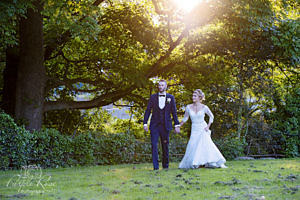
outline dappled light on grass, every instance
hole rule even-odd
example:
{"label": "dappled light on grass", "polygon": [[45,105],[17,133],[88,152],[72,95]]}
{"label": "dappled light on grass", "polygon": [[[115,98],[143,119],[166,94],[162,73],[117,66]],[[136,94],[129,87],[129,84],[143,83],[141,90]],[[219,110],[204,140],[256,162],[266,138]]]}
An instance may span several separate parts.
{"label": "dappled light on grass", "polygon": [[298,163],[286,163],[281,165],[281,168],[286,169],[284,168],[289,169],[299,170],[298,171],[298,173],[300,173],[300,169],[299,168],[300,164],[300,160]]}

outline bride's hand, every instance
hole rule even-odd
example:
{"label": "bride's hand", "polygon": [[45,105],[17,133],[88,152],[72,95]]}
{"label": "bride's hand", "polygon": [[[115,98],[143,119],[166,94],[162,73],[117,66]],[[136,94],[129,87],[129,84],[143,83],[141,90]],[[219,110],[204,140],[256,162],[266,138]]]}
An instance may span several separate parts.
{"label": "bride's hand", "polygon": [[209,131],[209,126],[205,127],[204,129],[206,132]]}

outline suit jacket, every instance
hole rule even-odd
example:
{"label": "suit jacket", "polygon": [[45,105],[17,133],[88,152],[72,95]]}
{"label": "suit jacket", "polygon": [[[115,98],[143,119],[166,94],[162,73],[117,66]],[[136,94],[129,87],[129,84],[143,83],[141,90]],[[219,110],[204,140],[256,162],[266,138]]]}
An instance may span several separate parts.
{"label": "suit jacket", "polygon": [[[148,104],[147,108],[144,115],[144,124],[147,124],[150,114],[152,111],[152,115],[150,123],[150,130],[157,127],[158,126],[160,117],[159,116],[160,109],[159,106],[158,93],[151,95]],[[179,121],[178,121],[176,105],[175,99],[173,95],[166,93],[166,99],[164,111],[165,111],[165,121],[162,123],[164,124],[167,131],[173,130],[172,129],[172,123],[171,114],[172,114],[175,125],[179,125]]]}

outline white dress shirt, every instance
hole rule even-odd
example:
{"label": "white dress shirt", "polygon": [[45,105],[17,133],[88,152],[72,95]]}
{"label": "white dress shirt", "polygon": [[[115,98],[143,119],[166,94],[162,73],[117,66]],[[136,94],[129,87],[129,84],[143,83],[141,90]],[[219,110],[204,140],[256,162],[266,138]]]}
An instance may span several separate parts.
{"label": "white dress shirt", "polygon": [[[159,93],[158,97],[159,99],[158,98],[159,102],[159,107],[160,109],[164,109],[166,100],[166,92],[162,92],[164,93]],[[160,96],[160,95],[164,95],[165,96]]]}
{"label": "white dress shirt", "polygon": [[[158,93],[158,98],[159,106],[160,109],[164,109],[166,101],[166,92],[162,92],[164,93]],[[175,125],[175,127],[180,127],[180,125]],[[147,126],[147,124],[144,124],[144,126]],[[163,96],[159,96],[160,95],[165,95]]]}

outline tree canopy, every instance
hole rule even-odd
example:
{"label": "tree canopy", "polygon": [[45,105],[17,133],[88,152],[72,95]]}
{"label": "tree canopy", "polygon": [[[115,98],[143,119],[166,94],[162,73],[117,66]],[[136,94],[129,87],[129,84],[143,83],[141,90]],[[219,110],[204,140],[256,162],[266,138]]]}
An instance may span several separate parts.
{"label": "tree canopy", "polygon": [[[243,1],[233,0],[220,0],[202,1],[189,12],[180,8],[171,0],[147,0],[121,1],[89,0],[73,1],[69,0],[59,1],[49,0],[43,1],[41,10],[35,8],[41,1],[29,1],[2,2],[0,6],[8,11],[3,14],[1,26],[1,41],[4,45],[1,49],[2,67],[11,68],[7,49],[17,48],[23,57],[29,49],[23,49],[18,40],[25,41],[28,36],[23,34],[25,26],[19,26],[20,20],[32,20],[27,11],[39,12],[42,18],[41,25],[42,29],[43,55],[40,56],[43,61],[36,69],[45,69],[34,74],[34,67],[30,77],[18,82],[16,87],[28,93],[27,100],[23,98],[22,103],[1,99],[7,103],[16,104],[16,110],[27,110],[14,114],[19,118],[24,118],[30,121],[34,118],[34,113],[43,113],[54,110],[77,109],[86,109],[104,106],[122,99],[129,102],[134,102],[138,109],[144,108],[150,93],[154,91],[153,77],[167,78],[172,86],[170,90],[178,96],[180,108],[189,101],[188,95],[193,89],[200,88],[204,89],[211,105],[216,105],[214,109],[219,110],[220,114],[231,116],[224,118],[229,122],[237,113],[241,117],[250,96],[255,97],[256,105],[265,100],[262,97],[273,82],[272,77],[276,72],[284,74],[290,80],[289,85],[298,86],[299,45],[299,5],[298,1],[250,0]],[[41,93],[32,94],[31,86],[25,87],[25,82],[40,86]],[[257,111],[248,105],[247,115]],[[17,99],[22,99],[17,90],[8,92],[17,94]],[[41,127],[42,117],[33,123],[40,123],[36,127]],[[243,125],[239,120],[236,125],[241,129]],[[232,126],[224,122],[221,126]],[[17,71],[24,70],[23,64]],[[20,79],[20,75],[15,74],[16,79]],[[231,108],[237,112],[230,112]]]}

